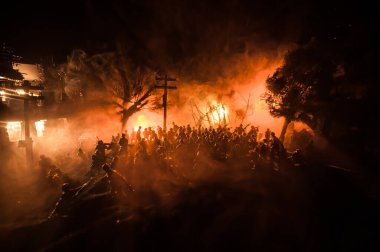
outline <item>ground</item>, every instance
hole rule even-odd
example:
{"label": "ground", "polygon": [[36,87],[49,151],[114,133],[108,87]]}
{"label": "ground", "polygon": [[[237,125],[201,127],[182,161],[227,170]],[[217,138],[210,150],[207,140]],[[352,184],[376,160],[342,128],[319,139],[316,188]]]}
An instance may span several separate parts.
{"label": "ground", "polygon": [[25,209],[25,217],[8,221],[3,219],[0,231],[1,251],[53,250],[64,251],[89,250],[126,250],[130,251],[165,250],[198,251],[202,250],[215,251],[358,251],[375,250],[378,222],[377,214],[380,209],[376,204],[376,196],[372,191],[376,183],[358,173],[351,172],[320,164],[281,167],[278,171],[271,169],[242,169],[237,166],[221,163],[212,168],[207,178],[180,184],[175,181],[165,181],[171,186],[158,191],[142,189],[127,193],[130,200],[122,200],[106,194],[93,194],[75,203],[65,216],[46,218],[59,197],[59,189],[39,192],[41,196],[50,198],[44,207]]}

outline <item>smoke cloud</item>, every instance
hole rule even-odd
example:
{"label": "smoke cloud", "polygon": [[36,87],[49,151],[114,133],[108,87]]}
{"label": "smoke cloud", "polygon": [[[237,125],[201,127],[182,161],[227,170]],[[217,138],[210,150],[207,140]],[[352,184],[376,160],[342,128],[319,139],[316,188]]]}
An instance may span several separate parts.
{"label": "smoke cloud", "polygon": [[[265,80],[282,62],[284,54],[291,48],[297,35],[292,32],[287,33],[290,25],[297,22],[285,23],[285,27],[280,28],[280,24],[263,25],[269,21],[273,22],[278,18],[272,16],[272,9],[258,5],[252,5],[244,1],[227,1],[217,4],[202,1],[198,2],[188,1],[131,1],[127,6],[117,0],[103,5],[95,1],[86,1],[85,5],[87,24],[91,32],[88,45],[82,46],[75,57],[69,57],[66,66],[74,76],[66,76],[65,92],[71,98],[79,97],[84,88],[86,101],[76,100],[74,104],[68,105],[60,112],[62,119],[47,120],[45,136],[41,138],[35,138],[35,167],[30,172],[23,168],[21,155],[17,154],[7,166],[9,176],[3,176],[8,183],[1,185],[13,190],[3,190],[2,202],[8,206],[4,209],[8,224],[28,214],[26,210],[30,202],[36,210],[31,212],[46,215],[59,195],[60,189],[56,187],[42,193],[44,187],[36,182],[37,162],[41,154],[48,156],[66,174],[73,180],[78,180],[89,170],[90,156],[93,152],[97,138],[109,143],[111,136],[121,132],[120,116],[112,103],[113,93],[103,87],[119,82],[115,73],[115,62],[110,63],[110,55],[122,55],[123,64],[145,67],[157,75],[167,74],[179,80],[173,83],[178,89],[169,91],[168,123],[196,125],[193,118],[195,104],[204,114],[213,102],[224,105],[228,113],[228,125],[233,127],[241,123],[259,126],[262,132],[269,127],[278,134],[282,120],[271,118],[261,97],[265,90]],[[155,160],[134,170],[129,170],[124,166],[120,167],[121,171],[136,188],[139,193],[131,197],[131,204],[140,207],[153,202],[166,208],[176,206],[179,195],[186,194],[186,188],[205,181],[219,181],[220,167],[224,167],[221,163],[209,158],[210,153],[205,150],[197,170],[192,170],[193,153],[182,150],[177,158],[184,165],[176,168],[170,167],[165,171],[151,169]],[[145,127],[162,125],[162,110],[149,111],[148,106],[130,118],[126,127],[129,132],[139,126]],[[238,185],[245,176],[247,171],[230,173],[227,181],[242,190]],[[80,146],[89,158],[86,162],[79,160],[76,152]],[[25,197],[24,191],[31,185],[30,196],[19,201],[19,196]],[[107,72],[100,73],[97,67],[108,65]],[[282,6],[274,10],[278,15],[286,7]],[[162,95],[161,90],[156,90],[154,94],[158,99]],[[90,57],[97,65],[87,64]]]}

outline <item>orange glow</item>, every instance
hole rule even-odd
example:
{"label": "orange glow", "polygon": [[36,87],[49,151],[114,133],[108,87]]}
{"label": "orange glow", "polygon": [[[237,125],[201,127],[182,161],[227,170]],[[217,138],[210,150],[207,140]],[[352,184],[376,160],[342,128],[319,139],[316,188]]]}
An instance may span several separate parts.
{"label": "orange glow", "polygon": [[35,124],[37,135],[38,137],[42,137],[45,129],[45,124],[46,120],[39,120],[41,121],[36,121]]}
{"label": "orange glow", "polygon": [[312,135],[314,135],[314,133],[313,128],[312,130],[309,126],[302,122],[294,122],[294,130],[298,132],[303,131],[301,130],[306,130],[308,132]]}
{"label": "orange glow", "polygon": [[139,116],[138,114],[137,121],[135,121],[134,126],[134,131],[138,131],[140,125],[144,130],[144,128],[149,127],[148,122],[148,121],[144,115],[140,114]]}
{"label": "orange glow", "polygon": [[223,104],[219,104],[215,101],[213,101],[212,104],[209,109],[209,115],[212,124],[216,125],[221,124],[227,124],[228,122],[228,112],[227,107]]}
{"label": "orange glow", "polygon": [[18,64],[14,64],[13,67],[16,71],[17,70],[22,73],[24,80],[33,81],[37,81],[41,80],[42,77],[37,65],[32,64],[16,63]]}
{"label": "orange glow", "polygon": [[[245,54],[230,58],[223,63],[220,63],[223,77],[217,78],[211,82],[204,82],[192,81],[178,86],[179,99],[176,101],[181,105],[169,108],[168,114],[175,118],[178,125],[192,123],[196,124],[201,123],[205,126],[209,124],[213,125],[222,123],[225,116],[228,127],[236,127],[242,124],[245,126],[249,124],[258,127],[260,132],[264,132],[268,127],[277,134],[276,135],[280,134],[284,119],[271,116],[269,112],[268,107],[263,97],[266,91],[266,79],[275,72],[276,69],[283,64],[283,57],[289,47],[279,48],[279,50],[276,55],[259,54],[255,55]],[[169,100],[174,97],[169,95]],[[209,109],[216,106],[215,110]],[[208,113],[208,119],[206,113]]]}
{"label": "orange glow", "polygon": [[1,90],[0,93],[1,100],[4,102],[6,101],[6,97],[4,95],[7,93]]}
{"label": "orange glow", "polygon": [[128,131],[131,127],[134,131],[137,131],[140,125],[142,129],[146,128],[151,127],[153,128],[158,126],[162,126],[163,117],[162,112],[163,111],[159,111],[158,113],[150,111],[145,111],[133,115],[129,120],[128,124],[126,128]]}
{"label": "orange glow", "polygon": [[15,121],[17,122],[8,122],[6,126],[10,141],[17,141],[21,139],[22,128],[21,127],[21,122],[19,121]]}
{"label": "orange glow", "polygon": [[18,89],[17,91],[16,89],[16,93],[20,95],[24,95],[27,93],[23,90],[21,89]]}

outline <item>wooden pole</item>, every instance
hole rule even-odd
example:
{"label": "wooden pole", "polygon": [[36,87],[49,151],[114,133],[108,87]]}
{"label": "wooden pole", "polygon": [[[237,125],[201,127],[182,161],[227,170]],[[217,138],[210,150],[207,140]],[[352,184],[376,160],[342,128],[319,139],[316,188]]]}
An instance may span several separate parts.
{"label": "wooden pole", "polygon": [[25,141],[26,159],[27,165],[28,167],[32,167],[33,163],[33,142],[31,137],[30,136],[30,129],[29,110],[29,101],[30,100],[26,99],[24,101],[24,127]]}
{"label": "wooden pole", "polygon": [[164,125],[162,126],[164,126],[164,130],[166,133],[167,119],[167,86],[168,88],[167,83],[167,75],[165,75],[164,88],[163,102],[164,110],[164,123],[163,121]]}
{"label": "wooden pole", "polygon": [[162,86],[156,85],[155,88],[159,88],[164,89],[163,102],[164,113],[163,128],[164,132],[166,132],[167,126],[167,103],[168,89],[175,89],[178,87],[174,86],[168,86],[168,81],[176,81],[176,79],[168,77],[166,74],[163,78],[161,77],[156,77],[156,80],[159,80],[164,81],[164,85]]}

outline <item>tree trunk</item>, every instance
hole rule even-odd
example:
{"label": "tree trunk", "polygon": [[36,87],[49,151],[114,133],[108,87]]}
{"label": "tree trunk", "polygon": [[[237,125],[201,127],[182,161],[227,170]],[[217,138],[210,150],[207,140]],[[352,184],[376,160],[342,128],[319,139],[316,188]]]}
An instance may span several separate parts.
{"label": "tree trunk", "polygon": [[137,100],[133,105],[128,108],[127,109],[123,108],[122,113],[122,117],[121,121],[122,125],[122,130],[124,130],[128,120],[133,114],[138,112],[139,111],[148,103],[147,99],[151,94],[151,93],[154,89],[154,87],[150,87],[144,94],[144,95]]}
{"label": "tree trunk", "polygon": [[283,125],[279,139],[282,141],[280,142],[284,142],[284,138],[289,124],[291,121],[289,117],[286,117]]}

